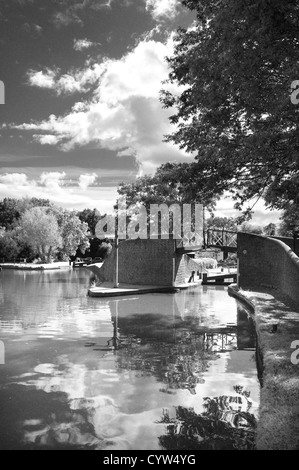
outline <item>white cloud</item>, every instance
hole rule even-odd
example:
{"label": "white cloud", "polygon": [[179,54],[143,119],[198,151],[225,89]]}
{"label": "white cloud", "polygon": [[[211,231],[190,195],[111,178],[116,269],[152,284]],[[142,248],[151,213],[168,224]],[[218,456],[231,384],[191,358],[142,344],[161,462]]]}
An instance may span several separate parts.
{"label": "white cloud", "polygon": [[93,174],[84,174],[80,175],[79,180],[79,187],[84,190],[86,190],[88,186],[92,185],[96,180],[97,178],[97,174],[95,173],[91,173]]}
{"label": "white cloud", "polygon": [[[164,56],[171,55],[173,48],[173,40],[171,36],[166,43],[149,40],[142,41],[131,51],[122,58],[113,60],[107,59],[100,64],[94,64],[82,70],[55,77],[55,84],[56,90],[70,90],[76,87],[81,89],[87,83],[97,83],[97,88],[92,91],[89,101],[76,103],[68,113],[62,116],[51,115],[48,119],[38,122],[24,123],[16,128],[35,132],[34,138],[43,144],[58,143],[65,152],[77,146],[83,146],[92,143],[100,148],[117,151],[119,156],[131,154],[135,156],[141,164],[144,172],[153,172],[158,165],[169,160],[187,161],[191,158],[172,144],[163,143],[163,136],[174,131],[168,120],[171,110],[164,110],[159,100],[159,92],[163,86],[162,81],[168,77],[168,68]],[[173,86],[172,91],[178,90]]]}
{"label": "white cloud", "polygon": [[57,136],[49,134],[45,134],[41,135],[34,134],[33,136],[34,140],[38,142],[43,145],[54,145],[58,143],[59,139]]}
{"label": "white cloud", "polygon": [[40,183],[52,191],[59,191],[61,187],[62,185],[63,187],[65,176],[66,178],[66,173],[64,172],[43,172],[40,177]]}
{"label": "white cloud", "polygon": [[27,175],[23,173],[7,173],[3,175],[0,175],[0,184],[7,185],[11,185],[17,188],[20,186],[28,186],[29,183],[27,179]]}
{"label": "white cloud", "polygon": [[87,92],[90,88],[93,85],[99,81],[105,71],[105,64],[93,64],[83,69],[73,70],[63,75],[59,69],[51,70],[47,68],[45,71],[30,70],[27,75],[28,79],[28,85],[35,86],[42,88],[52,89],[58,96],[64,93],[69,94],[80,92]]}
{"label": "white cloud", "polygon": [[0,176],[0,200],[7,197],[15,198],[19,199],[25,197],[33,197],[49,199],[59,206],[71,209],[97,208],[101,213],[112,212],[117,196],[116,188],[114,186],[102,187],[97,186],[93,187],[88,186],[98,177],[95,173],[90,175],[84,174],[78,175],[74,178],[65,172],[40,172],[33,177],[22,173],[6,173]]}
{"label": "white cloud", "polygon": [[160,20],[166,18],[173,18],[175,17],[177,13],[177,9],[179,5],[180,4],[178,0],[145,0],[146,6],[146,10],[150,11],[151,14],[155,20]]}
{"label": "white cloud", "polygon": [[86,38],[82,39],[74,39],[74,43],[73,46],[76,51],[81,51],[97,45],[100,45],[100,43],[93,42],[89,40]]}
{"label": "white cloud", "polygon": [[36,86],[38,87],[51,89],[55,87],[55,80],[57,73],[57,71],[53,70],[51,70],[47,68],[45,71],[38,71],[30,70],[27,75],[28,77],[28,83],[32,86]]}

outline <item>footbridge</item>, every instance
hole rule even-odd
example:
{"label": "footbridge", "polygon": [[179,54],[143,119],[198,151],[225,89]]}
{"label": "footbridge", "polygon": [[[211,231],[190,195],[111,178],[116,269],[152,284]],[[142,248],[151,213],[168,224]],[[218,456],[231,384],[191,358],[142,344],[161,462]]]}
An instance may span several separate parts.
{"label": "footbridge", "polygon": [[237,232],[235,231],[216,229],[209,229],[204,231],[203,230],[203,235],[193,236],[189,238],[185,236],[183,239],[178,241],[177,248],[177,252],[186,253],[193,251],[201,250],[205,248],[216,248],[221,249],[224,253],[224,257],[226,258],[228,253],[237,253]]}

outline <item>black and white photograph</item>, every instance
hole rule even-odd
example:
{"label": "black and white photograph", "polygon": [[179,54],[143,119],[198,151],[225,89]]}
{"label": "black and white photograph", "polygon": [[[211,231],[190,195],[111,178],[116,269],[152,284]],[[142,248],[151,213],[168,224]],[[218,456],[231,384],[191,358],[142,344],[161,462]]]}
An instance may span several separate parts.
{"label": "black and white photograph", "polygon": [[203,451],[222,451],[299,450],[299,20],[299,0],[0,0],[0,450],[95,450],[97,465],[117,465],[134,468],[153,465],[200,466]]}

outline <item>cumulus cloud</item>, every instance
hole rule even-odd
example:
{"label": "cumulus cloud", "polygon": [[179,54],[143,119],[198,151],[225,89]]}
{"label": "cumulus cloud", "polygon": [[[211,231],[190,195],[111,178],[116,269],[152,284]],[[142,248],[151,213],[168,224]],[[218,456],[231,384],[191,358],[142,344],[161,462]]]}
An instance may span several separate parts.
{"label": "cumulus cloud", "polygon": [[11,185],[15,187],[24,186],[28,186],[29,182],[28,183],[27,175],[23,173],[7,173],[3,175],[0,175],[0,184],[7,185]]}
{"label": "cumulus cloud", "polygon": [[105,70],[105,64],[93,64],[82,69],[75,69],[65,74],[61,74],[61,69],[56,69],[52,70],[47,68],[43,71],[30,70],[27,74],[28,84],[35,87],[51,89],[58,95],[65,94],[70,94],[80,92],[80,93],[89,91],[92,86],[100,80]]}
{"label": "cumulus cloud", "polygon": [[76,51],[82,51],[82,50],[90,48],[97,45],[100,45],[100,43],[94,42],[91,41],[86,38],[82,39],[74,39],[73,42],[73,46]]}
{"label": "cumulus cloud", "polygon": [[96,180],[97,178],[97,174],[95,173],[91,173],[93,174],[84,174],[80,175],[79,180],[79,187],[84,190],[86,190],[88,186],[92,185]]}
{"label": "cumulus cloud", "polygon": [[156,20],[160,20],[166,18],[173,18],[177,15],[178,9],[179,4],[180,4],[178,0],[145,0],[146,8],[151,14],[154,19]]}
{"label": "cumulus cloud", "polygon": [[[92,83],[93,87],[88,101],[76,103],[69,112],[62,116],[51,115],[48,119],[38,122],[25,123],[14,127],[24,130],[34,131],[34,139],[43,144],[59,144],[63,150],[68,151],[77,146],[84,146],[91,143],[101,148],[117,151],[119,156],[126,155],[134,155],[142,165],[143,171],[153,171],[159,164],[170,160],[185,161],[190,159],[185,153],[171,144],[163,143],[164,135],[174,131],[168,120],[171,111],[163,109],[159,100],[159,93],[162,86],[162,81],[168,77],[168,68],[164,56],[171,55],[173,48],[173,41],[171,35],[166,43],[150,40],[143,40],[132,50],[120,59],[106,59],[100,64],[86,65],[85,69],[73,71],[63,75],[55,74],[54,79],[56,92],[86,88]],[[173,85],[172,91],[178,91]]]}
{"label": "cumulus cloud", "polygon": [[33,137],[33,139],[43,145],[54,145],[58,143],[59,139],[57,136],[49,134],[41,134],[43,135],[34,134]]}
{"label": "cumulus cloud", "polygon": [[59,191],[62,185],[63,187],[66,174],[65,172],[43,172],[40,177],[40,184],[44,186],[52,191]]}
{"label": "cumulus cloud", "polygon": [[58,71],[47,68],[46,67],[45,71],[38,71],[30,70],[29,70],[28,74],[27,72],[28,84],[42,88],[54,89],[55,85],[55,79]]}
{"label": "cumulus cloud", "polygon": [[104,187],[94,186],[89,186],[95,182],[97,177],[97,173],[77,175],[75,178],[65,172],[48,172],[44,171],[34,177],[29,177],[24,173],[7,173],[0,175],[0,199],[7,197],[16,198],[29,197],[33,197],[49,199],[59,206],[73,209],[75,206],[78,210],[86,208],[92,208],[96,207],[101,213],[112,212],[117,196],[116,188],[111,186]]}

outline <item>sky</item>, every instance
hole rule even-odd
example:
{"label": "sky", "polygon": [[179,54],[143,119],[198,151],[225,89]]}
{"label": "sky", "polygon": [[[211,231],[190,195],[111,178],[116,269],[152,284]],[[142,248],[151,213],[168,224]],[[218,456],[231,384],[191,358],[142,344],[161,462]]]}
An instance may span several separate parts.
{"label": "sky", "polygon": [[[168,119],[174,110],[164,110],[159,100],[159,93],[169,73],[165,57],[172,55],[174,36],[178,26],[189,28],[195,20],[194,13],[182,6],[178,0],[0,0],[0,78],[5,84],[5,104],[0,105],[0,197],[40,197],[49,199],[60,206],[72,209],[97,208],[101,213],[110,212],[117,199],[117,188],[120,182],[133,182],[138,175],[153,174],[158,166],[168,161],[191,162],[193,157],[172,144],[163,142],[163,137],[174,130]],[[255,222],[264,224],[277,220],[277,213],[267,213],[260,202],[256,208]],[[232,200],[224,199],[219,203],[217,215],[234,216]],[[173,84],[169,90],[176,91]]]}

